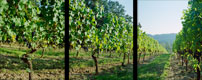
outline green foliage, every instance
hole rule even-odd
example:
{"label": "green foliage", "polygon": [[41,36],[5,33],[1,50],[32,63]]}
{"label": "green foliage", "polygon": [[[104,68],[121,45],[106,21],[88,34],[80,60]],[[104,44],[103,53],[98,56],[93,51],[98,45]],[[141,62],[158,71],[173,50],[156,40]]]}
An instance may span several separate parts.
{"label": "green foliage", "polygon": [[[104,0],[97,0],[100,5],[103,5],[104,13],[107,14],[112,13],[112,14],[117,16],[118,17],[123,17],[127,20],[125,21],[132,23],[132,17],[126,14],[124,8],[125,7],[118,2],[118,1]],[[94,5],[94,0],[85,0],[85,2],[86,6],[93,10],[95,12],[97,12],[94,6],[95,4]],[[104,20],[105,20],[105,18],[101,19]]]}
{"label": "green foliage", "polygon": [[83,0],[70,0],[70,9],[69,14],[70,14],[69,18],[70,22],[69,21],[70,29],[69,33],[70,39],[69,37],[70,45],[71,46],[77,50],[79,50],[81,47],[86,46],[91,50],[99,49],[101,51],[105,49],[112,50],[116,49],[116,51],[126,52],[130,50],[131,51],[133,46],[131,46],[131,44],[133,40],[132,35],[133,37],[132,24],[128,22],[127,23],[124,17],[118,17],[112,13],[104,13],[104,6],[98,3],[98,1],[91,1],[93,2],[91,6],[94,8],[90,7],[91,8],[87,7],[90,5],[86,5]]}
{"label": "green foliage", "polygon": [[202,50],[202,38],[201,40],[202,34],[202,27],[201,29],[202,21],[201,15],[202,9],[202,2],[199,0],[190,0],[188,3],[189,6],[188,9],[184,10],[183,13],[184,14],[181,19],[182,19],[183,28],[182,29],[176,36],[176,39],[173,45],[173,51],[178,54],[183,56],[187,56],[187,57],[192,60],[189,61],[193,62],[192,66],[196,69],[198,67],[200,69],[201,60],[200,59],[202,55],[201,48]]}
{"label": "green foliage", "polygon": [[17,42],[30,45],[26,45],[30,48],[45,47],[48,45],[54,47],[60,45],[64,45],[64,0],[55,1],[55,0],[49,1],[51,0],[1,0],[0,3],[1,7],[0,8],[0,41],[3,42]]}
{"label": "green foliage", "polygon": [[164,71],[164,70],[168,64],[170,56],[172,55],[170,54],[161,54],[161,55],[156,57],[151,63],[142,65],[141,67],[138,67],[138,80],[162,80],[164,79],[164,75],[165,75],[163,71]]}

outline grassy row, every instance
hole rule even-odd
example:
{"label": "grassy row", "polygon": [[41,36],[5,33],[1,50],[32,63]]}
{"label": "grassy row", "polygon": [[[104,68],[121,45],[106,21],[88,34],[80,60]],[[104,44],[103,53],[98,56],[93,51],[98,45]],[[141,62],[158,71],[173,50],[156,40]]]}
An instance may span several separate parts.
{"label": "grassy row", "polygon": [[133,80],[133,68],[131,67],[127,67],[128,66],[133,66],[131,65],[126,65],[126,67],[125,67],[119,66],[115,66],[109,69],[112,71],[106,71],[102,73],[99,75],[94,76],[94,79],[97,80]]}
{"label": "grassy row", "polygon": [[[93,67],[94,66],[94,62],[93,59],[89,58],[91,59],[87,59],[75,58],[71,58],[70,56],[69,61],[70,66],[68,67],[73,68],[80,68],[89,67]],[[99,59],[98,57],[98,64],[101,65],[110,63],[111,64],[119,62],[121,63],[122,61],[122,59],[118,58],[108,58],[104,59],[106,58]],[[131,59],[130,61],[132,61]]]}
{"label": "grassy row", "polygon": [[169,60],[168,59],[164,67],[163,74],[161,76],[162,79],[164,80],[164,78],[169,74],[167,74],[169,69],[168,69],[170,65],[170,61],[171,59],[174,55],[175,54],[171,54]]}
{"label": "grassy row", "polygon": [[[6,69],[19,70],[24,69],[26,68],[26,64],[20,59],[21,55],[25,54],[26,52],[18,50],[18,49],[2,48],[0,48],[0,56],[1,54],[0,59],[1,57],[0,62],[3,65],[0,65],[1,70],[2,69]],[[33,67],[35,70],[48,69],[64,69],[65,64],[64,59],[65,58],[55,58],[51,57],[49,58],[45,58],[33,57],[32,63],[33,61]],[[54,53],[53,51],[52,53]],[[37,55],[36,53],[35,55]],[[57,57],[56,55],[55,57]]]}
{"label": "grassy row", "polygon": [[19,57],[26,53],[26,52],[19,51],[7,49],[8,48],[0,48],[0,50],[2,53],[0,54],[12,54],[16,56],[20,56]]}
{"label": "grassy row", "polygon": [[162,54],[158,56],[157,56],[153,61],[148,64],[141,64],[141,67],[138,67],[138,80],[159,80],[163,78],[161,77],[160,77],[164,70],[164,67],[168,64],[169,60],[170,54]]}
{"label": "grassy row", "polygon": [[[90,78],[86,76],[85,79],[86,80],[132,80],[133,78],[133,69],[132,64],[127,64],[127,62],[128,58],[126,56],[125,64],[126,62],[126,67],[122,67],[121,65],[114,65],[112,64],[121,63],[123,60],[123,53],[119,58],[119,53],[114,53],[113,51],[112,56],[113,57],[109,57],[109,53],[103,52],[104,53],[100,53],[98,60],[98,65],[101,66],[108,67],[106,71],[105,69],[102,71],[97,75],[95,75]],[[74,57],[76,56],[76,51],[70,51],[69,54],[70,57],[69,60],[70,69],[78,68],[82,68],[93,67],[95,66],[94,63],[93,59],[91,58],[91,54],[90,52],[80,51],[79,50],[79,55],[78,57]],[[131,53],[130,59],[130,63],[132,63],[132,60],[133,58]],[[111,66],[112,67],[107,66],[104,64],[110,64]],[[128,67],[129,66],[131,67]]]}

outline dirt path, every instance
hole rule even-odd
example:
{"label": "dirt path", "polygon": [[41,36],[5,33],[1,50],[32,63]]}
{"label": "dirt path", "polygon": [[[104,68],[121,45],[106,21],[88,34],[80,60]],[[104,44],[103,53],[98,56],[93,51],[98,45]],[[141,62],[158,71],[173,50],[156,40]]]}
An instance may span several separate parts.
{"label": "dirt path", "polygon": [[[60,69],[47,69],[43,70],[34,70],[33,76],[32,74],[34,80],[42,80],[40,79],[45,80],[51,80],[49,79],[53,80],[57,79],[55,80],[64,80],[64,70]],[[16,70],[0,69],[0,80],[28,80],[28,72],[25,70]]]}
{"label": "dirt path", "polygon": [[[162,55],[158,56],[149,58],[146,59],[144,63],[140,64],[138,64],[138,80],[146,80],[144,79],[149,80],[196,80],[197,75],[196,74],[194,71],[194,70],[190,63],[189,65],[188,63],[188,67],[186,72],[186,68],[185,63],[183,67],[181,61],[182,60],[177,59],[177,57],[173,54],[171,54],[169,58],[165,56],[159,57]],[[168,59],[165,59],[166,58]]]}
{"label": "dirt path", "polygon": [[195,71],[190,67],[192,66],[188,66],[188,68],[187,72],[185,66],[182,66],[181,62],[179,62],[179,60],[173,55],[172,57],[171,55],[170,64],[167,70],[167,77],[166,75],[165,80],[194,80],[196,77],[196,73],[192,72]]}

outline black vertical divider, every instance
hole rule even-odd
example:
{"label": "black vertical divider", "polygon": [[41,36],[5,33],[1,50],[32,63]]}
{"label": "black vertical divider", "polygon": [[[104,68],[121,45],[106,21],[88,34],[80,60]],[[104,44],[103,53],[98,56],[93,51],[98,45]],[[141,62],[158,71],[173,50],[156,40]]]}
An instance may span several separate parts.
{"label": "black vertical divider", "polygon": [[137,74],[138,76],[137,71],[137,65],[138,67],[137,62],[137,19],[138,21],[137,16],[138,14],[137,13],[138,9],[137,11],[137,1],[139,0],[134,0],[133,3],[133,79],[136,80],[137,80]]}
{"label": "black vertical divider", "polygon": [[69,0],[65,0],[65,80],[69,80],[69,44],[70,46],[69,41]]}

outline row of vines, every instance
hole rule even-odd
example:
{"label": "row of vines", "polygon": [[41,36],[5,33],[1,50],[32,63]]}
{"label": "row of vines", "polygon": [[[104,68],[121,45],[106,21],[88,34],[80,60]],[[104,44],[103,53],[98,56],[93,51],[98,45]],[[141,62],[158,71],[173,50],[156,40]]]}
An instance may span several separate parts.
{"label": "row of vines", "polygon": [[94,55],[100,54],[104,51],[111,51],[116,52],[113,54],[124,53],[124,55],[122,65],[124,65],[126,55],[132,55],[133,49],[133,26],[131,22],[127,22],[125,18],[123,17],[119,17],[112,13],[105,13],[104,6],[102,5],[97,1],[92,0],[91,5],[92,3],[91,8],[87,5],[89,1],[85,2],[84,0],[69,0],[69,43],[70,49],[74,49],[77,50],[77,55],[81,49],[81,48],[86,47],[88,48],[89,54],[91,54],[92,59],[94,60],[96,69],[95,70],[96,74],[98,74],[99,73],[98,68],[98,60],[97,62],[98,57]]}
{"label": "row of vines", "polygon": [[65,25],[64,9],[65,5],[64,4],[64,0],[0,0],[0,42],[3,43],[10,43],[8,44],[14,43],[18,43],[23,45],[29,48],[31,50],[25,54],[21,55],[21,59],[29,66],[28,70],[29,74],[29,80],[33,79],[32,78],[32,57],[31,55],[35,52],[40,48],[52,47],[55,48],[60,48],[64,47],[64,42],[65,28],[64,23]]}
{"label": "row of vines", "polygon": [[137,49],[138,53],[138,63],[139,63],[142,56],[143,56],[143,62],[144,60],[146,55],[153,56],[151,55],[156,55],[164,53],[168,53],[166,49],[161,45],[158,43],[158,41],[149,36],[139,28],[143,27],[139,24],[138,25],[138,29],[137,27],[138,33],[137,37],[138,37],[137,41],[138,47],[137,45],[138,51]]}
{"label": "row of vines", "polygon": [[184,10],[183,13],[184,14],[182,18],[182,22],[183,26],[182,30],[176,35],[176,40],[174,41],[173,48],[173,52],[174,52],[179,56],[177,57],[182,59],[182,66],[184,62],[186,64],[186,68],[187,70],[188,63],[189,61],[191,65],[195,70],[197,74],[197,80],[200,80],[201,63],[202,57],[202,51],[201,53],[202,45],[202,11],[202,2],[199,0],[190,0],[188,3],[188,9]]}

